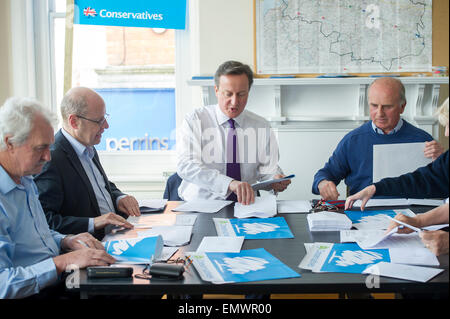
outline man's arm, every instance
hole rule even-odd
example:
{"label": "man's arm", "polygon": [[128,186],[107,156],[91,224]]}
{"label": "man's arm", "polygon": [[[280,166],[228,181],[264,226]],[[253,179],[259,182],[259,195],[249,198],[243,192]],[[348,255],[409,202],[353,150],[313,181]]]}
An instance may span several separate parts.
{"label": "man's arm", "polygon": [[[37,175],[34,179],[39,191],[39,199],[40,201],[50,228],[64,234],[87,232],[88,230],[89,217],[85,217],[63,216],[60,214],[62,207],[65,194],[64,195],[65,189],[63,185],[62,179],[55,162],[50,161],[46,163],[41,173]],[[71,190],[75,192],[77,190]]]}
{"label": "man's arm", "polygon": [[[199,119],[190,119],[191,124],[185,119],[179,133],[177,141],[177,152],[178,158],[177,173],[183,180],[197,185],[202,188],[206,189],[222,197],[226,197],[232,178],[222,174],[216,169],[208,167],[204,160],[207,160],[214,164],[214,157],[204,159],[202,156],[202,131]],[[217,140],[220,136],[216,134],[213,138]],[[210,131],[214,134],[214,129]]]}

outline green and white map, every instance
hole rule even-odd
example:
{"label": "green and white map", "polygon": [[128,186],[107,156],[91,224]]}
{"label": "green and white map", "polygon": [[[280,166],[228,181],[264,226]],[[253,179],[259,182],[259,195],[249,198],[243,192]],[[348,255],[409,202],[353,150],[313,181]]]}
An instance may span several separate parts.
{"label": "green and white map", "polygon": [[256,20],[256,65],[258,74],[329,73],[416,72],[431,72],[432,56],[432,0],[271,0],[255,0]]}

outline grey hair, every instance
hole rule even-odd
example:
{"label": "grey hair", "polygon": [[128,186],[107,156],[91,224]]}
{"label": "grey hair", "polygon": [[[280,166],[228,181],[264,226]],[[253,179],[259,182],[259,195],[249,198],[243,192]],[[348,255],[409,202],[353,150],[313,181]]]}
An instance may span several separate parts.
{"label": "grey hair", "polygon": [[248,79],[249,85],[249,89],[250,89],[253,83],[253,72],[249,66],[240,62],[236,61],[226,61],[218,67],[214,78],[216,87],[219,88],[220,81],[220,77],[223,75],[237,75],[246,74]]}
{"label": "grey hair", "polygon": [[87,102],[84,95],[80,94],[72,94],[73,91],[68,91],[62,99],[60,108],[63,121],[67,120],[70,114],[74,114],[84,116],[86,115],[86,110],[88,106]]}
{"label": "grey hair", "polygon": [[449,99],[447,96],[447,98],[442,104],[436,111],[435,115],[437,116],[439,121],[441,125],[445,127],[445,126],[449,125]]}
{"label": "grey hair", "polygon": [[55,114],[34,99],[29,98],[11,97],[5,101],[4,105],[0,107],[0,150],[6,149],[5,137],[10,134],[11,136],[10,140],[12,144],[19,146],[23,144],[27,140],[32,129],[34,120],[36,115],[42,115],[45,120],[54,128],[57,126],[58,120]]}
{"label": "grey hair", "polygon": [[393,78],[389,78],[383,77],[385,78],[381,78],[377,79],[370,84],[368,88],[368,92],[369,92],[372,86],[379,81],[388,79],[390,81],[397,83],[399,87],[399,90],[400,104],[402,104],[406,103],[406,95],[405,88],[403,84],[399,79]]}

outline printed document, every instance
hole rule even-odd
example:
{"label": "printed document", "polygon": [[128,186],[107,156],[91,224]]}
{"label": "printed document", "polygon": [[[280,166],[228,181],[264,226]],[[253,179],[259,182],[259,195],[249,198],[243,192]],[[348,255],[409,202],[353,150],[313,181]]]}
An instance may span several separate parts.
{"label": "printed document", "polygon": [[209,213],[216,213],[234,201],[220,200],[204,200],[198,199],[196,200],[189,201],[181,204],[177,207],[171,210],[173,211],[182,212],[188,212]]}
{"label": "printed document", "polygon": [[367,268],[363,273],[366,274],[370,274],[388,277],[415,281],[422,282],[426,282],[430,280],[445,270],[441,269],[416,266],[398,264],[386,262],[381,262]]}
{"label": "printed document", "polygon": [[277,204],[278,213],[309,213],[312,208],[311,203],[310,201],[306,200],[279,200],[278,199]]}
{"label": "printed document", "polygon": [[[373,183],[375,183],[386,177],[396,177],[413,171],[420,167],[425,166],[432,162],[432,159],[424,157],[425,142],[419,143],[407,143],[373,145]],[[385,164],[389,162],[389,166]]]}
{"label": "printed document", "polygon": [[277,209],[276,196],[271,194],[263,197],[255,197],[255,203],[248,205],[244,205],[236,202],[234,208],[234,216],[238,218],[247,218],[251,217],[266,218],[275,216],[277,213]]}

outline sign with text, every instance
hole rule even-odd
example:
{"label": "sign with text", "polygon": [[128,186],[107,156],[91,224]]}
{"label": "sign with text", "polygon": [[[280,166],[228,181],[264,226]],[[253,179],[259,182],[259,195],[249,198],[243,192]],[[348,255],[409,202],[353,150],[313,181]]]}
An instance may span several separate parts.
{"label": "sign with text", "polygon": [[186,0],[172,0],[168,1],[152,0],[132,0],[128,1],[118,0],[75,0],[74,5],[74,24],[98,25],[111,26],[134,27],[159,28],[172,29],[185,29],[186,19]]}

